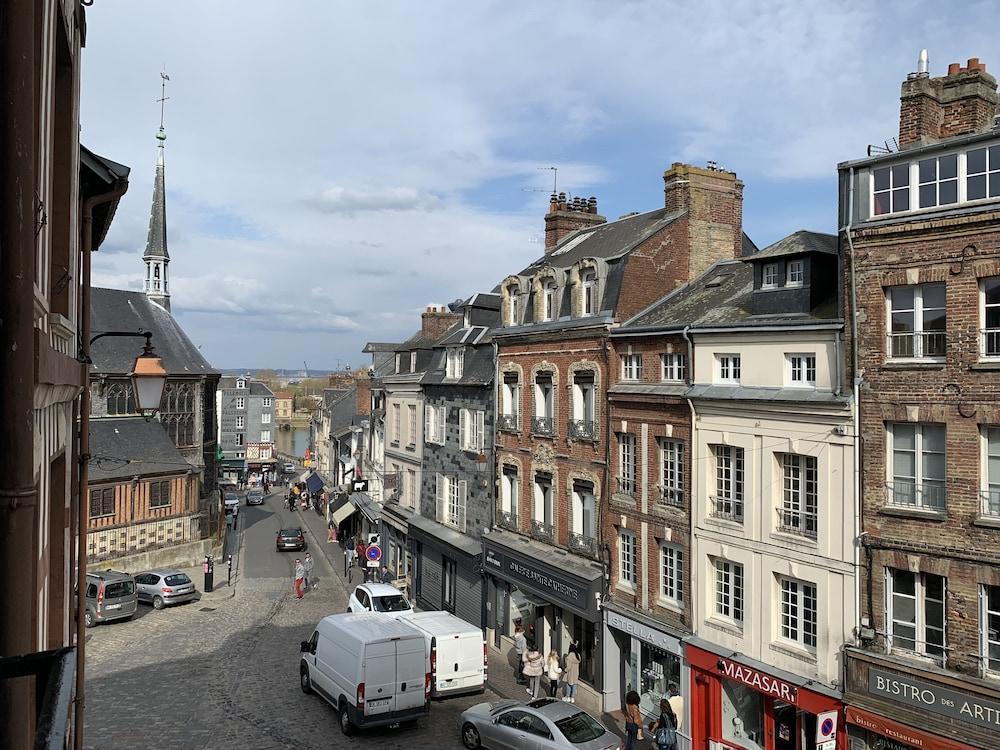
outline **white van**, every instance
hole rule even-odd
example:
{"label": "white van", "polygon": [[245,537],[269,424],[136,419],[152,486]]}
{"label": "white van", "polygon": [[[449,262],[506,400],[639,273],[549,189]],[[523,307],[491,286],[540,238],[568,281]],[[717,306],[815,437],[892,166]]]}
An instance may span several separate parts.
{"label": "white van", "polygon": [[300,677],[301,690],[306,693],[316,692],[338,711],[341,730],[348,736],[356,729],[416,721],[429,713],[430,679],[423,635],[409,625],[376,613],[347,613],[327,616],[320,621],[310,640],[301,642]]}
{"label": "white van", "polygon": [[399,616],[399,620],[412,626],[423,634],[429,659],[431,678],[431,697],[438,698],[457,694],[482,693],[485,689],[487,670],[487,652],[482,630],[447,611],[428,611]]}

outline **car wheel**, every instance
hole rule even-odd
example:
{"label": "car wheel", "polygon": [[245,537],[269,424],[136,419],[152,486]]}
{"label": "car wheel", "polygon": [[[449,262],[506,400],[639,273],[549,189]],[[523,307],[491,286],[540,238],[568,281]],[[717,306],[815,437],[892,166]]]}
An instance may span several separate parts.
{"label": "car wheel", "polygon": [[154,609],[161,610],[165,607],[165,602],[159,595],[153,597],[152,604]]}
{"label": "car wheel", "polygon": [[464,746],[470,750],[478,750],[481,746],[481,739],[478,731],[472,724],[467,722],[462,726],[462,741]]}
{"label": "car wheel", "polygon": [[354,732],[355,728],[350,716],[346,702],[341,702],[339,709],[339,722],[342,733],[346,736],[351,736]]}
{"label": "car wheel", "polygon": [[312,694],[312,690],[308,667],[303,665],[300,669],[300,686],[303,693],[308,694]]}
{"label": "car wheel", "polygon": [[85,613],[85,627],[90,628],[94,627],[96,623],[93,613],[88,609]]}

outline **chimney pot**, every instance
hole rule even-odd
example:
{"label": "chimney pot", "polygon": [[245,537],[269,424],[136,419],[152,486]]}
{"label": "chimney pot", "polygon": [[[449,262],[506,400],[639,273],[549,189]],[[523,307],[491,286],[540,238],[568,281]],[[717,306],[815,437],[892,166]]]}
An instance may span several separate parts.
{"label": "chimney pot", "polygon": [[979,58],[969,58],[967,62],[967,70],[972,71],[978,70],[979,66]]}
{"label": "chimney pot", "polygon": [[961,68],[960,63],[955,62],[948,65],[948,76],[956,75],[960,72]]}

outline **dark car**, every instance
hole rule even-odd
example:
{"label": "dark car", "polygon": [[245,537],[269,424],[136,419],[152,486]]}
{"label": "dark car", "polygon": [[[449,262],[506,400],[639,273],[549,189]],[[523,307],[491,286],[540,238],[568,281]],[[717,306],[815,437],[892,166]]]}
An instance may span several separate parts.
{"label": "dark car", "polygon": [[252,488],[246,492],[246,503],[248,506],[253,505],[262,505],[264,502],[264,493],[262,489],[258,488]]}
{"label": "dark car", "polygon": [[277,551],[292,550],[301,550],[305,548],[305,540],[303,532],[301,528],[286,528],[279,531],[276,538],[276,547]]}

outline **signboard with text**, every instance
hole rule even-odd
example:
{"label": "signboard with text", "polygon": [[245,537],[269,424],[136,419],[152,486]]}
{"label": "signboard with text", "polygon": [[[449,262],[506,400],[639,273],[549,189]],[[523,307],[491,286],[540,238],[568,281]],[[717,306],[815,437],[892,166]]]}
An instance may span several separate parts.
{"label": "signboard with text", "polygon": [[971,694],[957,691],[907,675],[883,670],[873,666],[869,668],[869,692],[873,695],[881,696],[921,711],[928,711],[996,732],[1000,730],[1000,702]]}
{"label": "signboard with text", "polygon": [[558,572],[548,566],[533,560],[529,562],[500,550],[487,547],[483,558],[484,568],[495,573],[520,586],[536,592],[553,603],[570,608],[582,614],[593,616],[597,612],[595,593],[600,591],[601,579],[590,581]]}

